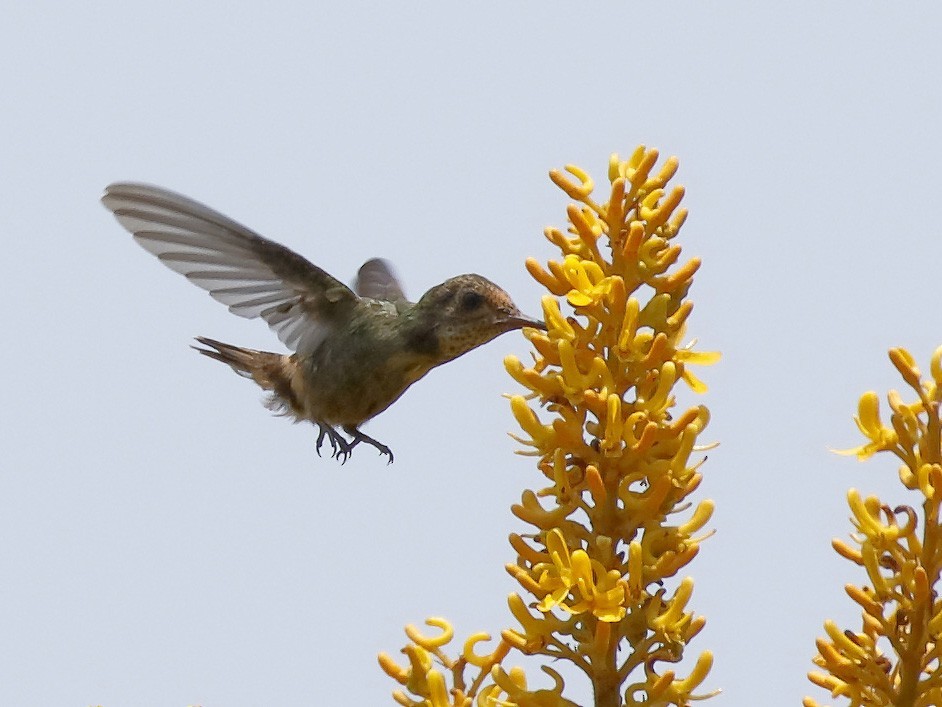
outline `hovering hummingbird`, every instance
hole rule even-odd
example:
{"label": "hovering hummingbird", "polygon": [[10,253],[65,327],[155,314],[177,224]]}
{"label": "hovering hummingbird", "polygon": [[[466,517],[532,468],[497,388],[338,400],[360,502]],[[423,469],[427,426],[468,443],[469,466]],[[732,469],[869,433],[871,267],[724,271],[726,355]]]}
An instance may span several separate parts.
{"label": "hovering hummingbird", "polygon": [[359,270],[353,290],[301,256],[194,200],[161,188],[137,183],[116,183],[107,187],[101,201],[140,245],[243,318],[263,318],[293,354],[285,355],[243,348],[200,336],[195,351],[226,364],[270,393],[266,406],[277,413],[312,422],[319,430],[316,445],[318,455],[326,438],[332,448],[331,456],[345,462],[356,445],[365,441],[393,461],[391,448],[360,431],[359,427],[394,403],[407,389],[433,368],[454,359],[508,331],[529,327],[545,328],[544,323],[522,314],[505,291],[479,274],[457,275],[430,289],[415,304],[407,300],[387,261],[371,258]]}

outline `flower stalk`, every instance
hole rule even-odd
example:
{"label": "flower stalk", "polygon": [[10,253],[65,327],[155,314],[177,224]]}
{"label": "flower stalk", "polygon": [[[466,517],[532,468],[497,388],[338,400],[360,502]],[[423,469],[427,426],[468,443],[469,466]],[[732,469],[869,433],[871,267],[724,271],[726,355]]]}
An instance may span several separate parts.
{"label": "flower stalk", "polygon": [[[942,567],[942,527],[939,510],[942,503],[942,444],[940,414],[942,402],[942,348],[937,349],[931,359],[929,379],[924,379],[911,354],[901,347],[890,350],[889,358],[916,398],[907,403],[895,389],[886,396],[891,410],[888,425],[882,420],[877,393],[870,391],[861,396],[855,423],[868,441],[843,453],[855,455],[862,461],[878,454],[889,454],[899,459],[898,475],[904,487],[919,499],[918,505],[888,505],[874,495],[864,497],[854,488],[847,493],[854,529],[851,545],[837,538],[831,543],[838,554],[866,570],[867,584],[845,586],[846,593],[863,610],[861,631],[841,630],[831,619],[825,622],[826,637],[819,638],[814,663],[823,670],[809,673],[809,680],[852,705],[918,707],[942,704],[942,676],[938,638],[942,630],[942,605],[936,592]],[[805,707],[819,707],[813,698],[804,699]]]}
{"label": "flower stalk", "polygon": [[[588,676],[597,707],[632,705],[686,705],[710,695],[697,693],[712,665],[711,652],[701,652],[688,676],[680,677],[674,667],[706,622],[689,609],[694,580],[681,574],[697,554],[713,509],[712,501],[690,499],[701,483],[698,439],[710,417],[702,404],[678,412],[674,389],[681,382],[698,394],[707,390],[690,367],[715,362],[719,354],[695,351],[684,337],[693,305],[687,296],[700,262],[695,258],[680,264],[681,248],[674,241],[688,214],[681,206],[683,186],[667,187],[679,164],[671,157],[657,169],[658,152],[641,146],[625,161],[614,155],[610,161],[607,193],[599,201],[592,178],[577,166],[551,171],[550,177],[574,202],[567,207],[568,229],[546,228],[545,237],[561,251],[561,258],[544,264],[528,258],[527,271],[548,290],[542,301],[547,331],[525,330],[534,349],[532,365],[508,356],[504,366],[527,393],[511,396],[511,409],[521,429],[522,453],[534,457],[542,479],[536,488],[524,490],[511,512],[530,528],[509,538],[517,559],[505,567],[521,586],[507,601],[519,627],[505,629],[494,652],[478,657],[469,647],[488,639],[483,633],[471,638],[458,660],[441,654],[439,644],[410,630],[409,667],[401,667],[386,655],[380,657],[384,670],[413,694],[396,693],[398,704],[509,707],[568,706],[563,678],[546,665],[553,688],[530,688],[523,670],[503,666],[510,651],[572,663]],[[451,674],[451,690],[443,693],[432,657]],[[472,667],[479,672],[471,681],[463,673]],[[447,636],[451,627],[436,623]]]}

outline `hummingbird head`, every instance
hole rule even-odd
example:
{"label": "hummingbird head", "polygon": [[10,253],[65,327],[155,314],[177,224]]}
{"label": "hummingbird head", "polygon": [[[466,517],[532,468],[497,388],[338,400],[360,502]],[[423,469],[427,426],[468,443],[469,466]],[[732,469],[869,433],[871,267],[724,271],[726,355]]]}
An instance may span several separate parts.
{"label": "hummingbird head", "polygon": [[543,322],[523,315],[503,289],[487,279],[477,274],[465,274],[449,279],[427,291],[416,305],[422,324],[417,333],[421,332],[419,340],[443,362],[453,359],[495,338],[505,332],[526,327],[547,328]]}

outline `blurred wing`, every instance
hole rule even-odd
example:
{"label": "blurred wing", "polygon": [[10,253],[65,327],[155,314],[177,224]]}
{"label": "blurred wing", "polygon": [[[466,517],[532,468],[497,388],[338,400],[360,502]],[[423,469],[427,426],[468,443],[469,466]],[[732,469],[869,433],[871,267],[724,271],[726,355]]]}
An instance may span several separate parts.
{"label": "blurred wing", "polygon": [[362,297],[393,302],[406,299],[398,280],[393,273],[390,264],[384,259],[374,258],[363,264],[359,270],[355,285],[355,292]]}
{"label": "blurred wing", "polygon": [[266,239],[227,217],[189,198],[154,186],[132,183],[115,183],[106,188],[102,201],[141,246],[159,258],[163,264],[186,277],[228,307],[234,314],[247,318],[262,317],[289,349],[301,352],[311,352],[326,336],[335,319],[356,306],[358,298],[348,287],[288,248]]}

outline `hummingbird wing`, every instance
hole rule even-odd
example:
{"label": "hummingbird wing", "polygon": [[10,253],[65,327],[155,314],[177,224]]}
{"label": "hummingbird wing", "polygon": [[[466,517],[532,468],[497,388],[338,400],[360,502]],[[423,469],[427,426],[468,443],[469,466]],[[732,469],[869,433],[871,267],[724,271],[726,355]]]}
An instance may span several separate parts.
{"label": "hummingbird wing", "polygon": [[263,318],[289,349],[300,352],[312,352],[328,334],[335,321],[357,306],[359,299],[347,286],[291,250],[263,237],[205,205],[165,189],[139,183],[116,183],[107,187],[101,201],[140,245],[153,254],[166,266],[183,275],[228,307],[231,312],[245,318]]}
{"label": "hummingbird wing", "polygon": [[359,269],[354,288],[357,294],[362,297],[393,302],[405,300],[405,296],[398,280],[394,274],[388,261],[378,258],[373,258],[364,263]]}

